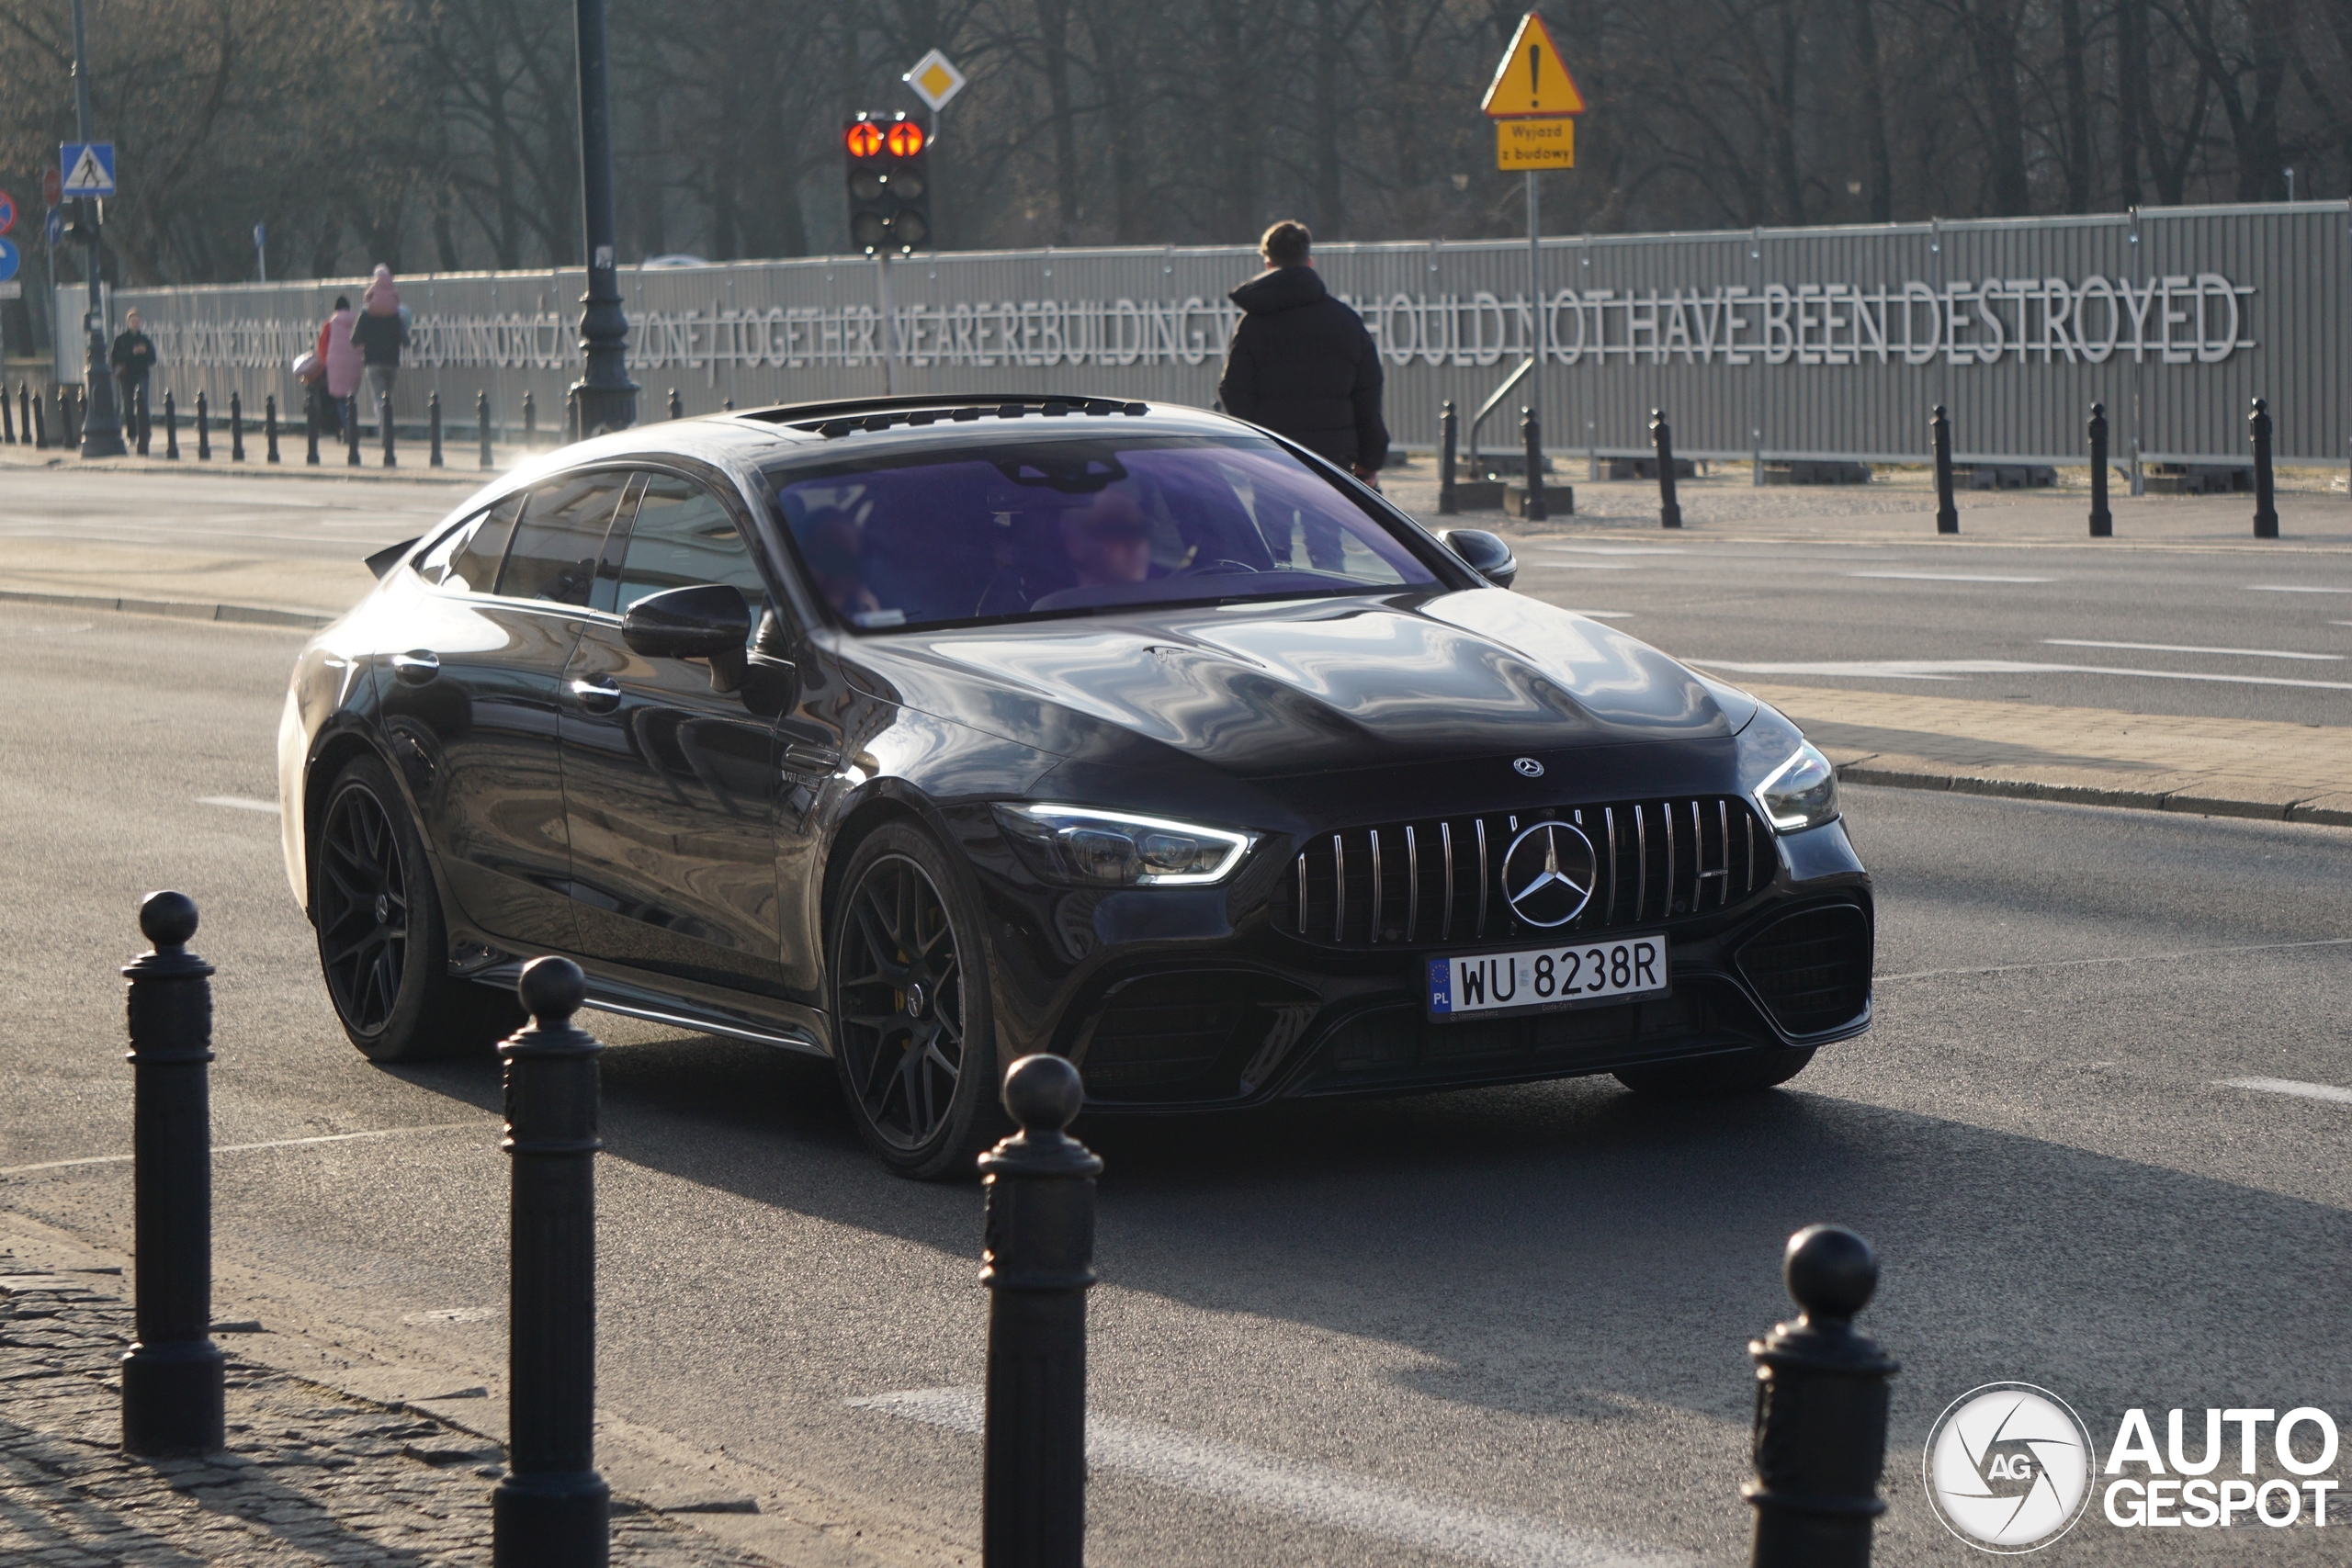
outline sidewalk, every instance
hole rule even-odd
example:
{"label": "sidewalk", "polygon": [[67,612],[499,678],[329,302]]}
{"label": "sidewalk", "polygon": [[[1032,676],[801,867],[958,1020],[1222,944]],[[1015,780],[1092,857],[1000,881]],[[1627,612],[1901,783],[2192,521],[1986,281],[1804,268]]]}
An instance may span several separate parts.
{"label": "sidewalk", "polygon": [[179,461],[164,458],[160,428],[151,442],[151,456],[85,459],[71,449],[0,444],[0,475],[12,468],[79,470],[93,473],[156,473],[185,477],[344,479],[360,482],[419,482],[477,486],[545,448],[493,447],[493,469],[480,468],[478,448],[469,439],[462,446],[445,442],[445,467],[428,467],[428,447],[422,442],[399,447],[399,466],[389,470],[380,466],[380,447],[366,442],[361,446],[362,466],[349,467],[345,447],[322,446],[320,467],[308,467],[304,444],[298,429],[290,437],[281,430],[281,461],[274,466],[266,461],[266,442],[255,426],[247,431],[245,462],[232,462],[226,428],[215,430],[210,460],[198,461],[192,430],[183,429]]}
{"label": "sidewalk", "polygon": [[[216,1325],[217,1339],[228,1356],[229,1452],[198,1460],[145,1461],[120,1452],[120,1359],[133,1330],[119,1269],[40,1273],[0,1250],[0,1560],[27,1568],[91,1568],[117,1564],[481,1564],[491,1556],[491,1488],[503,1469],[500,1446],[418,1412],[361,1402],[243,1358],[238,1342],[260,1325]],[[675,1526],[660,1514],[616,1498],[612,1561],[634,1568],[731,1568],[764,1562]]]}

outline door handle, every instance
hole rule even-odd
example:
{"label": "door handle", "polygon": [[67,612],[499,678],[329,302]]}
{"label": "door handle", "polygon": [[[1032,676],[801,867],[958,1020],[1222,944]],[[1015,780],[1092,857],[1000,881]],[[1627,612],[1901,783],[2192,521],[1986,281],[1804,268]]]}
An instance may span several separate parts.
{"label": "door handle", "polygon": [[425,684],[436,677],[439,668],[438,657],[430,649],[418,649],[391,655],[390,664],[397,678],[404,684],[414,686]]}
{"label": "door handle", "polygon": [[619,705],[621,694],[616,684],[607,680],[592,680],[582,679],[571,681],[569,690],[584,710],[594,713],[610,713]]}

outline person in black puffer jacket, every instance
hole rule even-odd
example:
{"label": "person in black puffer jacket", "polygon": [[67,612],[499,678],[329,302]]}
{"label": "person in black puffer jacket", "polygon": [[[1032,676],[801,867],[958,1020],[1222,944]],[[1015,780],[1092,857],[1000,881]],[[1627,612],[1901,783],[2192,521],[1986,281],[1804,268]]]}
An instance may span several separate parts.
{"label": "person in black puffer jacket", "polygon": [[1358,314],[1329,293],[1310,260],[1311,233],[1302,223],[1283,220],[1266,230],[1260,249],[1269,269],[1234,288],[1228,296],[1244,312],[1232,337],[1218,389],[1223,411],[1285,436],[1369,480],[1386,459],[1389,438],[1382,416],[1383,371],[1375,345]]}

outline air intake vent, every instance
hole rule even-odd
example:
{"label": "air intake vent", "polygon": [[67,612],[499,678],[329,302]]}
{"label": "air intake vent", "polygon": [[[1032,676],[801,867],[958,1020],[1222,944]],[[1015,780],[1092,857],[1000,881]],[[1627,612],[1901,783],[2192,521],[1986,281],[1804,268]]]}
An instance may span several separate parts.
{"label": "air intake vent", "polygon": [[[1566,937],[1704,915],[1741,902],[1770,882],[1777,863],[1770,834],[1743,798],[1718,795],[1592,806],[1535,812],[1440,818],[1312,834],[1274,892],[1272,909],[1277,929],[1319,945],[1363,949],[1392,943],[1439,944],[1557,935]],[[1505,852],[1521,831],[1547,818],[1577,825],[1593,847],[1592,890],[1582,913],[1563,927],[1539,928],[1514,915],[1500,882]]]}
{"label": "air intake vent", "polygon": [[1837,1028],[1860,1015],[1870,1003],[1872,946],[1868,918],[1861,909],[1849,903],[1802,910],[1777,920],[1740,948],[1736,964],[1785,1032],[1792,1035],[1808,1035]]}

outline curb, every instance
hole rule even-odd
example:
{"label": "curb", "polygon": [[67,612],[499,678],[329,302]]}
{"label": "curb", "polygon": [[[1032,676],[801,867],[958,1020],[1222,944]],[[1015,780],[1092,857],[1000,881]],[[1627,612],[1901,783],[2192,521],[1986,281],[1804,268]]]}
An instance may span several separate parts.
{"label": "curb", "polygon": [[488,470],[420,468],[386,469],[377,467],[352,468],[323,463],[315,469],[300,461],[272,465],[266,463],[154,459],[99,459],[85,462],[62,456],[43,461],[0,455],[0,472],[11,471],[214,477],[253,479],[348,479],[368,483],[419,483],[477,486],[492,481],[508,470],[505,467]]}
{"label": "curb", "polygon": [[1891,767],[1872,767],[1866,760],[1836,766],[1838,780],[1860,784],[1977,795],[2061,803],[2352,828],[2352,811],[2295,803],[2258,802],[2215,797],[2187,791],[2158,792],[1931,773]]}
{"label": "curb", "polygon": [[317,629],[332,625],[337,616],[255,606],[43,592],[31,591],[0,590],[0,601],[73,609],[152,615],[215,623]]}

